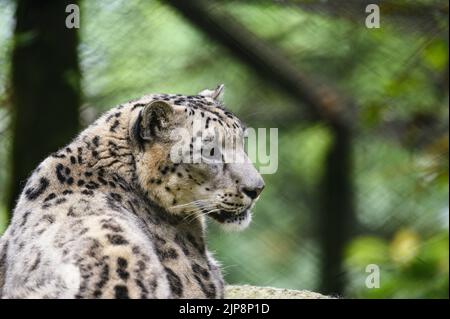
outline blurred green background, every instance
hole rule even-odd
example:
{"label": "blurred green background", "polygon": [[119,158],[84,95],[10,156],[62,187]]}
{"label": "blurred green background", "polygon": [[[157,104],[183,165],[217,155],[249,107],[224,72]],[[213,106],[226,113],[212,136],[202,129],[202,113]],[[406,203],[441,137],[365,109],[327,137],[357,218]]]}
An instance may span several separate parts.
{"label": "blurred green background", "polygon": [[[326,122],[312,120],[304,113],[305,108],[276,85],[272,84],[187,20],[169,4],[163,1],[127,0],[102,1],[85,0],[80,3],[81,11],[78,52],[81,74],[80,124],[83,128],[111,106],[153,92],[193,94],[221,83],[226,85],[225,104],[250,126],[279,129],[279,165],[276,174],[265,176],[266,188],[254,211],[254,223],[243,233],[223,233],[212,224],[209,229],[209,246],[222,263],[227,282],[298,289],[307,289],[354,298],[448,298],[449,270],[448,126],[448,1],[386,1],[391,7],[381,13],[381,29],[367,29],[364,24],[366,13],[357,9],[356,1],[279,1],[208,1],[207,11],[229,15],[259,38],[285,54],[293,66],[334,88],[357,106],[348,111],[353,125],[351,156],[352,213],[354,217],[339,258],[343,286],[336,292],[325,281],[323,242],[328,240],[321,225],[329,221],[326,214],[320,213],[323,196],[323,177],[326,172],[326,155],[335,137]],[[11,81],[16,1],[5,0],[0,5],[0,235],[8,225],[8,189],[11,184],[11,150],[13,143],[14,85]],[[380,288],[366,288],[366,267],[371,263],[380,267]]]}

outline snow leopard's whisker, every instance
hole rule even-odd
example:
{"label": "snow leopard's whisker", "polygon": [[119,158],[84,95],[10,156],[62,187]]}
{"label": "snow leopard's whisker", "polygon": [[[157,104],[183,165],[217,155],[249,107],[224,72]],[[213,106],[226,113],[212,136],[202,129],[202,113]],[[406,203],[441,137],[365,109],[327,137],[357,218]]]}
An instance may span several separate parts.
{"label": "snow leopard's whisker", "polygon": [[182,208],[188,206],[198,204],[204,203],[208,203],[214,201],[213,199],[203,199],[201,200],[197,200],[183,204],[176,205],[169,207],[172,209]]}
{"label": "snow leopard's whisker", "polygon": [[[207,207],[203,207],[192,210],[191,210],[183,220],[188,220],[189,222],[196,218],[197,217],[199,217],[203,215],[207,215],[203,211],[207,209],[211,210],[212,209],[216,207],[215,205],[210,205]],[[188,219],[192,217],[194,218],[190,219]]]}
{"label": "snow leopard's whisker", "polygon": [[183,218],[183,221],[185,221],[189,223],[191,222],[200,216],[201,216],[201,210],[197,210],[189,214]]}
{"label": "snow leopard's whisker", "polygon": [[215,207],[215,205],[209,205],[209,206],[197,208],[198,207],[194,208],[193,208],[189,210],[186,210],[183,212],[189,215],[187,216],[191,216],[193,214],[199,213],[206,209],[210,209]]}
{"label": "snow leopard's whisker", "polygon": [[200,215],[199,215],[195,217],[208,216],[210,214],[221,210],[220,208],[216,208],[211,210],[210,210],[206,212],[200,212]]}
{"label": "snow leopard's whisker", "polygon": [[217,206],[215,203],[209,203],[209,204],[198,206],[200,207],[193,207],[189,209],[183,211],[188,213],[194,211],[195,211],[199,210],[197,211],[203,211],[201,210],[213,208]]}
{"label": "snow leopard's whisker", "polygon": [[210,215],[209,214],[216,211],[218,211],[222,210],[215,205],[211,205],[208,207],[203,207],[193,212],[186,217],[186,219],[190,217],[192,217],[193,218],[189,220],[189,222],[198,217]]}

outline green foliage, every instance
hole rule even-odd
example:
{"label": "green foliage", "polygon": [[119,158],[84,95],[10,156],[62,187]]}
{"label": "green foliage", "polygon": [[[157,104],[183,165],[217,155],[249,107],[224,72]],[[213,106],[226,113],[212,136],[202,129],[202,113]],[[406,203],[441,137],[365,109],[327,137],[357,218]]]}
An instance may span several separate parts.
{"label": "green foliage", "polygon": [[8,224],[8,216],[6,208],[2,205],[0,205],[0,234],[2,234],[5,230]]}
{"label": "green foliage", "polygon": [[[348,248],[346,256],[346,265],[350,280],[347,290],[347,294],[360,298],[448,298],[449,280],[449,243],[448,232],[442,231],[427,238],[422,239],[417,232],[410,229],[400,229],[393,238],[388,240],[377,237],[362,237],[355,239]],[[365,269],[368,264],[375,264],[379,266],[380,272],[380,288],[370,288],[365,287],[366,274]]]}

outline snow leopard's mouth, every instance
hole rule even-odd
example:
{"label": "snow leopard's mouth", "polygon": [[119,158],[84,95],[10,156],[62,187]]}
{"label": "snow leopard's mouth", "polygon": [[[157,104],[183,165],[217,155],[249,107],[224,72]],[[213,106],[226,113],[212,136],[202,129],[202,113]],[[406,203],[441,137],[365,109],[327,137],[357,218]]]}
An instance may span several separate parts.
{"label": "snow leopard's mouth", "polygon": [[239,213],[223,210],[209,214],[211,217],[220,223],[225,224],[241,224],[248,220],[250,216],[250,211],[251,210],[247,209]]}

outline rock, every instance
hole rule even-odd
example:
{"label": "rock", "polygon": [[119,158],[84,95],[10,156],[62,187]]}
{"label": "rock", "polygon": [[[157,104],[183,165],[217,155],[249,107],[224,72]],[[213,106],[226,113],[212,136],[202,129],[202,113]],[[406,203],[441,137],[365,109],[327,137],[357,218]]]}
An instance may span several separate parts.
{"label": "rock", "polygon": [[305,290],[299,290],[283,289],[268,287],[262,287],[246,285],[227,285],[225,289],[225,299],[333,299],[333,297],[327,296],[317,293]]}

